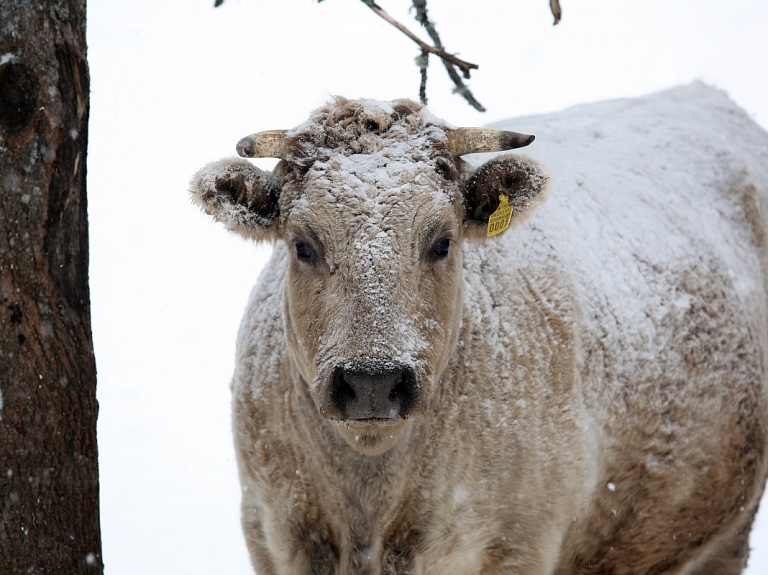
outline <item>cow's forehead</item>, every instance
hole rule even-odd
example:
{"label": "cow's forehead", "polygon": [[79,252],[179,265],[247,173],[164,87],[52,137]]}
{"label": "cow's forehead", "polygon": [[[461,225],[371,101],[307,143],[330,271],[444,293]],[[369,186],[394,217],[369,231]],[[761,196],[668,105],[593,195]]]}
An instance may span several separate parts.
{"label": "cow's forehead", "polygon": [[321,222],[327,229],[334,228],[349,237],[355,229],[374,235],[381,231],[392,232],[399,237],[408,237],[412,230],[418,233],[431,218],[442,217],[459,207],[457,200],[456,161],[448,150],[446,132],[447,124],[432,116],[421,106],[408,101],[380,102],[371,100],[337,101],[315,112],[309,120],[289,133],[289,150],[286,167],[291,175],[290,195],[284,199],[284,217],[300,225]]}
{"label": "cow's forehead", "polygon": [[417,231],[431,220],[444,217],[455,209],[456,184],[440,176],[428,157],[417,150],[399,154],[403,147],[387,147],[375,153],[346,155],[336,154],[323,161],[316,161],[304,177],[301,195],[293,200],[292,211],[297,219],[329,218],[341,225],[351,225],[355,228],[373,230],[372,226],[387,231],[391,229],[402,232]]}
{"label": "cow's forehead", "polygon": [[428,158],[420,157],[416,154],[390,154],[385,150],[376,154],[334,155],[327,161],[317,161],[305,177],[305,190],[307,194],[313,195],[320,191],[330,191],[337,199],[347,196],[378,205],[388,205],[396,203],[407,203],[429,199],[440,201],[453,193],[453,189],[436,171],[434,165]]}

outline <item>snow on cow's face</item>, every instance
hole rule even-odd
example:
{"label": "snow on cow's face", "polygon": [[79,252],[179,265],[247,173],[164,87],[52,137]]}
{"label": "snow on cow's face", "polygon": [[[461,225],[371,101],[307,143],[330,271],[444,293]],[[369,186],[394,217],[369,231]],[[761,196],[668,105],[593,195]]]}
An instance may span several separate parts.
{"label": "snow on cow's face", "polygon": [[285,302],[286,335],[294,357],[321,415],[339,422],[339,430],[354,448],[367,452],[384,450],[395,442],[411,417],[417,416],[427,408],[438,377],[446,365],[456,342],[461,314],[462,263],[460,245],[463,233],[462,206],[456,183],[440,174],[429,159],[395,144],[372,153],[347,156],[339,154],[313,164],[302,180],[301,191],[295,195],[284,219],[282,237],[289,247],[290,256]]}

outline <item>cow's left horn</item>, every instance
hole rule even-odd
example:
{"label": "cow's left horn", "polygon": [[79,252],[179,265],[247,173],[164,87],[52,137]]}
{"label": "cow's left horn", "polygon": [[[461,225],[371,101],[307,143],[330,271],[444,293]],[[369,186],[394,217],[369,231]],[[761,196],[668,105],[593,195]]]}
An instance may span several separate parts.
{"label": "cow's left horn", "polygon": [[253,134],[242,139],[238,143],[236,147],[237,152],[241,157],[258,158],[277,158],[282,159],[285,154],[286,142],[285,131],[281,130],[273,130]]}
{"label": "cow's left horn", "polygon": [[461,156],[466,154],[488,152],[495,152],[524,147],[534,141],[535,136],[509,131],[498,130],[486,128],[459,128],[446,130],[450,152],[455,156]]}

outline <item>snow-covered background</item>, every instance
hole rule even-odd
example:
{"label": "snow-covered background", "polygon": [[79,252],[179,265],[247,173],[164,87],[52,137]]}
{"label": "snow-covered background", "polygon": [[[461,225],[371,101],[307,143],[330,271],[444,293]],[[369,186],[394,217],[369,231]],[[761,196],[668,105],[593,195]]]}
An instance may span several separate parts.
{"label": "snow-covered background", "polygon": [[[232,575],[252,572],[239,528],[238,487],[229,427],[229,379],[232,372],[236,329],[249,292],[268,253],[217,228],[189,202],[186,191],[190,176],[207,161],[233,154],[238,138],[259,130],[294,127],[332,94],[380,98],[417,97],[419,77],[413,62],[417,47],[355,0],[228,0],[216,10],[212,0],[92,0],[87,8],[92,95],[88,167],[93,328],[98,370],[99,428],[104,563],[108,575]],[[546,0],[431,0],[431,13],[449,49],[480,65],[469,84],[489,112],[480,115],[455,96],[441,66],[433,58],[428,92],[432,112],[456,125],[480,125],[513,116],[558,110],[577,103],[646,93],[699,78],[722,88],[768,129],[768,1],[736,0],[715,3],[696,0],[563,0],[564,20],[553,28]],[[752,536],[753,555],[747,575],[768,575],[768,503]],[[416,31],[417,26],[408,13],[409,0],[380,0],[380,5]]]}

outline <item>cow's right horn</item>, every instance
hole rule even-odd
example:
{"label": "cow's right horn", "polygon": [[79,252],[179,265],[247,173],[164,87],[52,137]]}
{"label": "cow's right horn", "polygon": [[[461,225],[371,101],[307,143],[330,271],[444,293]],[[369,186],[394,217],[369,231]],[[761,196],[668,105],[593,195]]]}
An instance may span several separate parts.
{"label": "cow's right horn", "polygon": [[524,147],[532,143],[536,136],[523,134],[511,131],[507,131],[485,128],[459,128],[446,130],[450,152],[455,156],[460,156],[473,153],[495,152]]}
{"label": "cow's right horn", "polygon": [[242,139],[238,142],[236,148],[237,152],[241,157],[256,158],[277,158],[281,159],[285,156],[286,142],[285,131],[281,130],[273,130],[253,134]]}

